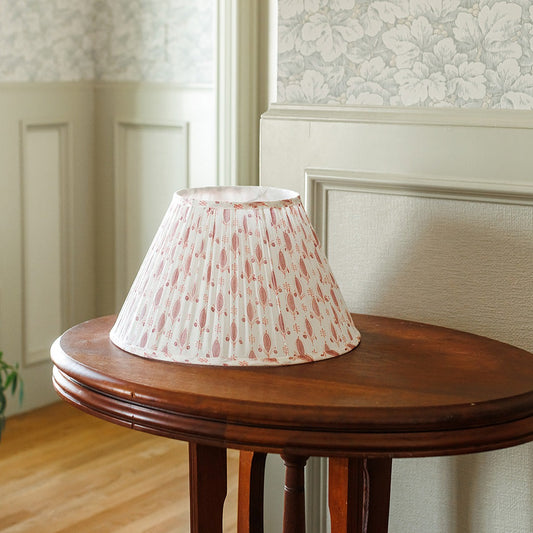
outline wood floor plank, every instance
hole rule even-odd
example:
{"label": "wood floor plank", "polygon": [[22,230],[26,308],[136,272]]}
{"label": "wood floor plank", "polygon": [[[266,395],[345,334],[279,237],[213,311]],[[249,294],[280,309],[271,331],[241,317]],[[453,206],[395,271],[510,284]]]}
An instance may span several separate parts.
{"label": "wood floor plank", "polygon": [[[5,533],[104,533],[186,533],[189,529],[188,474],[188,449],[185,443],[130,430],[90,416],[63,402],[59,402],[50,406],[9,419],[0,444],[0,532]],[[228,495],[226,501],[224,520],[224,533],[236,532],[237,487],[238,477],[238,452],[230,450],[228,454]]]}

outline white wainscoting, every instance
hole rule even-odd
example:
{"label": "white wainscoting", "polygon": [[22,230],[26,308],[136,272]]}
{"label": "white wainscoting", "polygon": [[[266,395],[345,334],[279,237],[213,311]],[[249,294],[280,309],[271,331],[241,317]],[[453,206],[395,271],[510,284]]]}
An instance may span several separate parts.
{"label": "white wainscoting", "polygon": [[[275,106],[263,116],[261,132],[261,183],[298,189],[326,248],[334,273],[351,310],[429,322],[483,334],[533,350],[533,176],[529,156],[533,140],[533,113],[455,110],[366,109],[322,106]],[[390,526],[390,532],[431,533],[529,533],[533,525],[533,445],[526,445],[507,450],[454,458],[394,460]],[[312,533],[327,532],[327,506],[324,492],[326,475],[323,461],[315,461],[308,473],[308,530]]]}
{"label": "white wainscoting", "polygon": [[15,400],[8,402],[8,414],[30,409],[58,399],[51,385],[50,344],[65,328],[94,315],[93,222],[93,90],[89,84],[82,83],[0,84],[0,138],[2,145],[0,156],[2,175],[0,179],[0,242],[3,250],[0,265],[0,346],[6,361],[20,364],[25,384],[24,404],[20,407]]}
{"label": "white wainscoting", "polygon": [[171,200],[173,192],[183,187],[213,185],[217,180],[217,141],[215,88],[145,83],[109,83],[97,83],[95,90],[96,106],[96,168],[95,179],[97,203],[96,212],[97,255],[96,259],[97,315],[115,313],[120,307],[141,261]]}
{"label": "white wainscoting", "polygon": [[188,161],[189,147],[188,122],[164,123],[147,123],[118,121],[115,128],[115,206],[116,234],[115,251],[117,302],[124,299],[164,215],[175,191],[188,186],[189,182]]}
{"label": "white wainscoting", "polygon": [[22,262],[23,266],[23,358],[25,366],[49,360],[49,347],[70,322],[69,304],[71,263],[69,242],[71,222],[69,215],[69,190],[71,155],[69,150],[71,125],[67,123],[23,123],[21,127],[22,161],[21,169],[23,248]]}
{"label": "white wainscoting", "polygon": [[53,339],[69,326],[95,316],[116,311],[175,190],[188,186],[214,185],[217,178],[217,149],[216,100],[214,87],[188,87],[165,84],[83,83],[25,83],[0,85],[0,128],[2,177],[0,183],[0,348],[9,362],[21,364],[25,385],[25,399],[21,409],[14,400],[8,403],[8,414],[37,407],[58,399],[51,385],[51,369],[48,350]]}

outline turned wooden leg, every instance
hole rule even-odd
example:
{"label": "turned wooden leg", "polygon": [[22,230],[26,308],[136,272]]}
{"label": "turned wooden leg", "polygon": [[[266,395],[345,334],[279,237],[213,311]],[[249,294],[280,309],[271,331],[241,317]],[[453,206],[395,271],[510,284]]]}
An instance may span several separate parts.
{"label": "turned wooden leg", "polygon": [[264,488],[264,475],[265,469],[266,453],[243,451],[240,452],[239,473],[238,502],[238,533],[263,533],[263,510]]}
{"label": "turned wooden leg", "polygon": [[365,458],[329,458],[329,504],[331,520],[331,533],[387,533],[389,512],[391,472],[392,461],[388,458],[369,459]]}
{"label": "turned wooden leg", "polygon": [[223,533],[223,510],[227,487],[227,470],[226,449],[189,443],[189,473],[190,495],[190,533]]}
{"label": "turned wooden leg", "polygon": [[304,477],[304,468],[308,457],[292,455],[281,455],[285,465],[284,511],[283,522],[283,533],[305,533],[305,500]]}

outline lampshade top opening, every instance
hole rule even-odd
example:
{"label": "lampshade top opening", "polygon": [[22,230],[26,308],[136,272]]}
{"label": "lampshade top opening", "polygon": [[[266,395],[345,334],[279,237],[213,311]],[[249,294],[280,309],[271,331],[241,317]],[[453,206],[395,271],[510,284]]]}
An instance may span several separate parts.
{"label": "lampshade top opening", "polygon": [[297,192],[284,189],[269,187],[245,186],[233,186],[229,187],[224,186],[220,187],[203,187],[199,188],[183,189],[175,193],[179,200],[194,206],[204,206],[212,208],[225,208],[230,207],[235,208],[276,207],[287,205],[300,202],[300,198]]}

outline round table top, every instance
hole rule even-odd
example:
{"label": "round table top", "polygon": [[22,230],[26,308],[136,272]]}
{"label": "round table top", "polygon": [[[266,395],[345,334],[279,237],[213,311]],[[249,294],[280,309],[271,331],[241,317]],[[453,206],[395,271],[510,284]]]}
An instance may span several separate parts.
{"label": "round table top", "polygon": [[114,316],[103,317],[80,324],[67,331],[53,344],[54,385],[60,396],[92,414],[125,426],[173,438],[217,446],[272,452],[324,456],[348,456],[355,455],[401,457],[467,453],[505,447],[533,440],[533,354],[497,341],[450,329],[396,319],[363,315],[352,315],[362,335],[361,344],[351,352],[325,361],[290,366],[268,367],[223,367],[192,365],[146,359],[121,350],[109,340],[109,332],[115,320]]}

